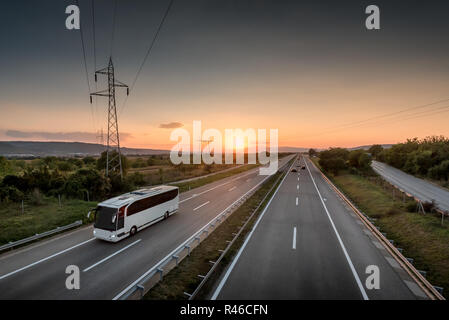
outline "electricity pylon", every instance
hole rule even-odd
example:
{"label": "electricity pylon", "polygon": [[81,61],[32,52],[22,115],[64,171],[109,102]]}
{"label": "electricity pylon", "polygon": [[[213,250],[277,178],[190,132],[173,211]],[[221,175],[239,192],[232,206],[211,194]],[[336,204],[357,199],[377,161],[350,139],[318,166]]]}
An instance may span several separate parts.
{"label": "electricity pylon", "polygon": [[108,123],[106,165],[106,176],[109,176],[109,173],[119,170],[121,178],[123,179],[123,174],[121,158],[120,144],[118,124],[117,115],[115,93],[116,92],[115,87],[123,87],[127,89],[127,95],[129,95],[129,87],[123,83],[115,79],[114,68],[112,61],[112,57],[110,57],[108,67],[97,71],[95,71],[95,82],[97,82],[97,74],[107,75],[108,79],[108,89],[107,89],[90,94],[90,101],[92,104],[92,96],[103,96],[109,98],[108,111]]}

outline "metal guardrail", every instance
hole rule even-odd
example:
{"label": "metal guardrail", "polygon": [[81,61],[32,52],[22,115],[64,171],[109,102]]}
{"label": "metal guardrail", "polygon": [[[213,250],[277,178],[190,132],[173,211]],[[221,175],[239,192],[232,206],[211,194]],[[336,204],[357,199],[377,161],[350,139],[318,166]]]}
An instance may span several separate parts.
{"label": "metal guardrail", "polygon": [[[272,186],[249,216],[245,221],[243,225],[240,227],[238,232],[236,233],[231,241],[228,241],[228,244],[225,249],[220,252],[222,252],[216,261],[209,261],[213,264],[211,268],[205,276],[197,275],[203,279],[201,281],[192,294],[183,293],[188,296],[188,300],[193,300],[213,273],[224,257],[235,242],[239,237],[242,231],[246,228],[247,224],[251,221],[254,215],[258,212],[262,205],[266,200],[267,198],[272,192],[279,182],[285,175],[289,173],[291,166],[283,175],[281,174]],[[296,158],[293,159],[296,160]]]}
{"label": "metal guardrail", "polygon": [[10,242],[7,244],[0,246],[0,252],[5,251],[3,250],[11,249],[17,246],[28,243],[53,234],[57,233],[82,225],[82,221],[78,220],[71,224],[53,229],[39,234],[36,234],[33,236],[19,240],[14,242]]}
{"label": "metal guardrail", "polygon": [[[235,201],[198,231],[176,248],[158,263],[146,272],[126,289],[113,298],[113,300],[141,299],[155,284],[162,280],[164,275],[168,274],[168,272],[179,264],[185,257],[189,256],[192,250],[197,246],[220,224],[253,194],[270,176],[266,176],[264,179]],[[291,162],[287,161],[283,166],[277,169],[281,170]]]}
{"label": "metal guardrail", "polygon": [[330,180],[321,170],[317,168],[311,160],[312,165],[316,168],[325,180],[343,201],[345,201],[361,220],[362,222],[383,245],[385,248],[391,255],[411,277],[423,290],[430,299],[435,300],[446,300],[438,291],[411,263],[408,258],[405,257],[385,236],[376,226],[372,224],[367,215],[360,211]]}
{"label": "metal guardrail", "polygon": [[[413,198],[421,207],[423,202],[424,203],[428,201],[424,200],[423,200],[412,194],[404,190],[389,179],[388,179],[380,174],[375,170],[374,171],[380,175],[382,179],[398,190],[409,198]],[[441,215],[443,222],[444,216],[449,216],[449,212],[442,209],[438,208],[438,202],[436,202],[433,198],[432,200],[432,204],[433,202],[434,206],[433,210]]]}

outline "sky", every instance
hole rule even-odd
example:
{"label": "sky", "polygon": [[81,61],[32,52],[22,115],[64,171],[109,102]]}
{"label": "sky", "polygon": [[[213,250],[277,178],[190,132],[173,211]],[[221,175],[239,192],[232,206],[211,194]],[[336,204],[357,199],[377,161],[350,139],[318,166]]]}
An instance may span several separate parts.
{"label": "sky", "polygon": [[[429,135],[449,135],[448,117],[449,113],[449,4],[442,1],[357,1],[175,0],[158,38],[125,104],[125,92],[118,89],[117,106],[122,146],[132,147],[169,149],[175,144],[169,140],[172,129],[182,127],[191,132],[194,120],[201,120],[203,129],[215,128],[223,132],[227,128],[279,129],[279,146],[327,148],[334,146],[349,147],[372,144],[397,143],[413,137],[422,138]],[[79,30],[65,29],[65,8],[77,0],[16,0],[3,4],[0,13],[0,140],[69,141],[99,142],[98,131],[107,131],[107,100],[101,97],[90,104]],[[81,12],[81,29],[84,36],[90,91],[106,89],[106,80],[100,77],[96,85],[93,79],[94,69],[104,68],[112,55],[117,79],[127,84],[132,84],[170,0],[117,0],[114,25],[114,0],[94,0],[95,22],[95,51],[91,0],[79,0]],[[375,3],[380,9],[380,30],[367,30],[365,26],[365,7]]]}

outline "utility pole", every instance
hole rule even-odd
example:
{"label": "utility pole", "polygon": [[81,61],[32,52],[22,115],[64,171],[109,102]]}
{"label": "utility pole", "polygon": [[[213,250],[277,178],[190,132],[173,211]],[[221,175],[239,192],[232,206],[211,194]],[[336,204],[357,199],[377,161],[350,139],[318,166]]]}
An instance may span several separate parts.
{"label": "utility pole", "polygon": [[97,136],[97,138],[101,146],[104,147],[104,140],[103,127],[102,129],[98,131]]}
{"label": "utility pole", "polygon": [[108,89],[96,92],[90,94],[90,101],[92,104],[92,96],[103,96],[109,98],[108,111],[108,123],[107,144],[106,175],[108,177],[110,172],[119,171],[121,177],[123,180],[123,174],[121,158],[120,143],[117,115],[115,94],[116,90],[116,87],[123,87],[127,89],[127,95],[129,95],[129,87],[123,83],[115,79],[114,68],[112,61],[112,57],[110,57],[108,67],[97,71],[95,71],[95,82],[97,82],[97,74],[107,75],[108,79]]}

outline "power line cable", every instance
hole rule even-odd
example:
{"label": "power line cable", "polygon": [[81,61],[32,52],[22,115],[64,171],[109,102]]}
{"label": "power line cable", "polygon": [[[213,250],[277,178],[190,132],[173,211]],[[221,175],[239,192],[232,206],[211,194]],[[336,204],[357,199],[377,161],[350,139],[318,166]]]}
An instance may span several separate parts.
{"label": "power line cable", "polygon": [[[92,93],[89,79],[87,62],[86,55],[85,44],[84,40],[82,24],[82,20],[80,20],[80,35],[82,47],[83,56],[85,73],[87,85],[88,87],[89,95]],[[90,106],[92,118],[93,123],[94,121],[94,113],[93,108],[94,107]],[[76,3],[78,7],[80,7],[79,2],[79,0],[76,0]]]}
{"label": "power line cable", "polygon": [[[419,109],[427,107],[441,103],[449,101],[449,98],[422,105],[406,108],[402,110],[373,117],[364,120],[360,120],[355,122],[352,122],[330,128],[331,130],[312,135],[304,136],[307,137],[319,136],[342,131],[353,128],[361,126],[370,121],[389,117],[402,114],[410,111]],[[426,112],[428,111],[423,111]]]}
{"label": "power line cable", "polygon": [[[157,40],[164,23],[169,13],[171,8],[174,1],[175,0],[170,0],[169,4],[165,12],[161,21],[160,22],[156,32],[152,40],[144,58],[130,87],[130,92],[133,91],[135,85],[146,62]],[[128,95],[125,99],[119,114],[121,114],[125,107],[127,101],[128,99]]]}
{"label": "power line cable", "polygon": [[117,5],[117,0],[114,0],[113,10],[112,17],[112,28],[110,46],[110,56],[112,56],[113,51],[115,34],[116,24]]}
{"label": "power line cable", "polygon": [[[95,14],[95,7],[94,0],[91,0],[92,18],[92,24],[93,40],[93,44],[94,64],[94,71],[98,70],[97,69],[97,65],[96,48],[96,33]],[[95,98],[95,113],[98,117],[98,100],[96,95]],[[98,91],[98,85],[96,81],[95,84],[95,91]],[[95,121],[95,125],[97,128],[97,121]],[[99,119],[96,116],[97,120]]]}

